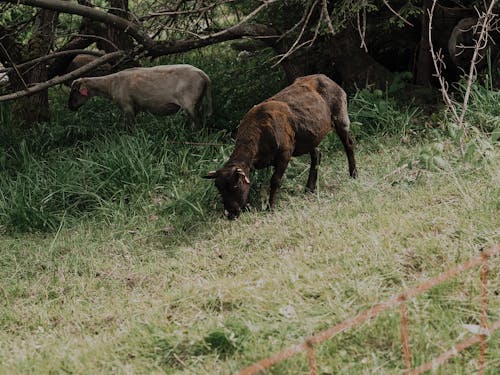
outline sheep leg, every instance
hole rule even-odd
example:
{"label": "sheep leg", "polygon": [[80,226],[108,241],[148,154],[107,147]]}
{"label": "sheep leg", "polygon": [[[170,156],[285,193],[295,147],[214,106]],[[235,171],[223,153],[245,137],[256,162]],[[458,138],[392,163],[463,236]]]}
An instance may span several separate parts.
{"label": "sheep leg", "polygon": [[315,191],[316,187],[318,168],[320,164],[321,160],[321,152],[316,148],[314,148],[310,153],[311,158],[311,162],[308,179],[306,187],[306,191],[313,192]]}
{"label": "sheep leg", "polygon": [[354,150],[353,143],[351,138],[349,135],[349,125],[335,120],[335,128],[336,132],[342,143],[344,147],[345,152],[347,156],[349,168],[349,173],[352,178],[356,178],[357,176],[356,161],[355,163]]}
{"label": "sheep leg", "polygon": [[125,127],[128,132],[128,133],[132,134],[134,129],[135,117],[135,115],[133,111],[125,111],[124,114]]}
{"label": "sheep leg", "polygon": [[129,113],[125,113],[125,127],[129,133],[133,133],[132,132],[134,129],[134,115]]}
{"label": "sheep leg", "polygon": [[272,209],[274,208],[275,200],[276,196],[281,184],[281,180],[287,167],[291,157],[289,156],[284,156],[275,162],[274,168],[274,172],[271,178],[270,189],[269,204],[269,208]]}
{"label": "sheep leg", "polygon": [[196,123],[197,129],[202,129],[203,125],[203,120],[201,107],[202,105],[201,98],[195,105],[194,111],[195,113]]}
{"label": "sheep leg", "polygon": [[188,115],[192,122],[192,129],[200,129],[202,128],[202,124],[200,118],[199,110],[196,107],[196,105],[192,105],[194,106],[188,107],[185,109]]}

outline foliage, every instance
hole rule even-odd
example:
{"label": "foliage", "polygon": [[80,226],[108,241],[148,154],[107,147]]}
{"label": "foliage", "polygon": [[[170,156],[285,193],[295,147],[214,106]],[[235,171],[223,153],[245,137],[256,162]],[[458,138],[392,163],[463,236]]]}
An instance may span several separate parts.
{"label": "foliage", "polygon": [[421,109],[411,103],[406,103],[402,104],[396,100],[396,97],[405,86],[405,81],[409,78],[408,73],[403,73],[395,76],[395,79],[390,84],[385,92],[378,89],[373,90],[369,88],[358,90],[354,95],[350,103],[351,121],[354,134],[364,137],[377,135],[384,136],[389,134],[394,135],[406,136],[410,133],[423,130],[418,123],[421,113]]}
{"label": "foliage", "polygon": [[34,8],[22,5],[3,5],[7,9],[2,9],[2,12],[0,14],[0,26],[5,28],[10,27],[14,25],[17,26],[18,30],[25,30],[24,32],[17,35],[21,39],[26,38],[29,28],[26,28],[26,24],[34,17],[36,11]]}
{"label": "foliage", "polygon": [[[433,171],[443,170],[448,171],[459,165],[465,165],[471,168],[479,168],[490,161],[500,138],[500,114],[497,101],[500,100],[500,91],[492,89],[491,85],[486,81],[486,85],[477,84],[472,87],[471,97],[465,119],[465,127],[459,128],[447,112],[441,113],[441,121],[433,132],[435,142],[422,148],[414,155],[408,159],[402,159],[400,165],[407,165],[411,168],[422,168]],[[464,153],[460,151],[460,144],[465,131]],[[458,85],[459,95],[465,91],[465,85]]]}

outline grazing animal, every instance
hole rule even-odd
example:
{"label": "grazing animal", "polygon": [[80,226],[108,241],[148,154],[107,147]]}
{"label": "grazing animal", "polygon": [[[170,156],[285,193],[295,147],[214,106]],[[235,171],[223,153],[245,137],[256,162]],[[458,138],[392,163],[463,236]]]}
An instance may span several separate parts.
{"label": "grazing animal", "polygon": [[68,106],[72,111],[76,110],[90,98],[94,96],[102,96],[110,99],[124,111],[126,128],[131,131],[135,116],[138,112],[145,111],[160,115],[170,115],[175,113],[181,108],[185,110],[198,129],[202,127],[201,107],[203,98],[206,95],[207,103],[207,116],[212,113],[211,83],[209,77],[201,70],[190,65],[165,65],[146,68],[132,68],[101,77],[80,78],[72,82]]}
{"label": "grazing animal", "polygon": [[245,115],[238,128],[235,148],[229,159],[222,168],[208,173],[204,178],[215,179],[215,184],[222,198],[226,215],[230,220],[238,217],[247,202],[250,185],[249,173],[253,169],[261,169],[272,165],[274,169],[270,185],[269,208],[273,208],[282,177],[292,156],[297,156],[308,153],[311,157],[311,164],[306,188],[310,191],[316,190],[317,171],[321,155],[317,147],[327,133],[334,129],[342,142],[347,156],[350,176],[356,177],[356,167],[352,142],[349,133],[349,119],[347,109],[347,95],[341,87],[324,75],[317,74],[298,78],[294,83],[267,100],[255,106]]}
{"label": "grazing animal", "polygon": [[[65,74],[69,73],[86,65],[92,62],[98,58],[97,56],[85,54],[79,54],[74,57],[66,69]],[[111,64],[106,63],[101,65],[90,71],[82,75],[82,77],[90,77],[103,76],[108,74],[113,73],[113,68]],[[71,82],[65,82],[64,84],[69,87],[71,86]]]}
{"label": "grazing animal", "polygon": [[[66,70],[65,73],[69,73],[86,65],[96,60],[99,56],[84,54],[79,54],[74,57],[71,61]],[[107,63],[99,66],[87,73],[86,73],[88,77],[101,76],[112,73],[112,65]]]}
{"label": "grazing animal", "polygon": [[[77,69],[92,62],[98,58],[97,56],[85,54],[79,54],[74,57],[71,61],[66,70],[66,74]],[[103,65],[111,67],[110,66],[109,64],[105,64]]]}

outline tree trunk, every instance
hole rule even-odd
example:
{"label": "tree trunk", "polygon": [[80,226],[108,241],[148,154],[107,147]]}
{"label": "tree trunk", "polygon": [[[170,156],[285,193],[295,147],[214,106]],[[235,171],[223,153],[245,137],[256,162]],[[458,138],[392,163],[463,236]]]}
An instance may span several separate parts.
{"label": "tree trunk", "polygon": [[[20,54],[22,62],[46,55],[52,47],[56,23],[58,16],[57,12],[45,10],[41,10],[37,13],[32,36],[27,44]],[[12,108],[12,118],[15,125],[26,128],[32,127],[36,123],[47,121],[50,119],[50,115],[48,99],[48,89],[21,99],[15,101]],[[24,89],[26,85],[33,83],[47,81],[48,75],[46,64],[42,63],[28,69],[21,71],[22,79],[14,72],[10,74],[12,91],[16,91]]]}
{"label": "tree trunk", "polygon": [[[129,35],[118,29],[112,26],[108,26],[107,31],[107,37],[118,49],[125,50],[130,50],[134,44],[132,39]],[[130,20],[128,0],[109,0],[111,8],[109,11],[109,13],[116,15],[124,19]],[[110,49],[111,45],[107,45],[106,52],[113,52]]]}
{"label": "tree trunk", "polygon": [[428,12],[431,10],[432,0],[424,0],[422,8],[421,35],[416,70],[416,78],[415,82],[416,84],[429,87],[432,74],[433,70],[432,63],[432,59],[430,51],[430,46],[428,32],[429,34],[429,16]]}

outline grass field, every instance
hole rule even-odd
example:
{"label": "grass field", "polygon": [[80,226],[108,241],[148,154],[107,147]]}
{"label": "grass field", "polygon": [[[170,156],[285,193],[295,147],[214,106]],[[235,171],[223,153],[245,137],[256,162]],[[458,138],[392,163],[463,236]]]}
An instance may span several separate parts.
{"label": "grass field", "polygon": [[[7,132],[5,112],[0,111],[3,126],[0,186],[0,374],[41,373],[143,373],[228,374],[383,301],[500,242],[500,154],[494,129],[499,129],[499,114],[493,110],[482,113],[478,102],[473,116],[480,130],[469,135],[468,154],[462,158],[452,137],[447,133],[445,114],[425,118],[415,107],[399,107],[379,93],[359,92],[349,102],[360,178],[353,180],[348,177],[346,160],[334,133],[321,144],[323,155],[317,194],[304,194],[309,159],[295,158],[287,172],[275,212],[264,211],[269,173],[265,171],[252,175],[251,209],[234,222],[225,220],[214,185],[200,176],[222,164],[232,150],[230,132],[237,117],[231,103],[221,101],[210,131],[192,132],[181,115],[165,119],[142,115],[134,135],[124,133],[118,112],[100,100],[73,115],[64,110],[64,95],[54,93],[54,121],[25,137]],[[463,324],[479,324],[479,273],[476,269],[441,285],[409,303],[410,329],[413,364],[420,365],[469,335]],[[321,374],[401,373],[402,367],[397,309],[332,339],[318,348],[318,367]],[[474,347],[435,371],[440,374],[470,374],[475,372],[478,347]],[[489,320],[500,319],[500,256],[491,260]],[[307,374],[307,362],[302,355],[271,368],[273,374]],[[487,374],[500,372],[500,332],[489,337]],[[184,143],[194,141],[205,143],[202,147]]]}
{"label": "grass field", "polygon": [[[397,170],[397,160],[421,145],[403,148],[394,144],[374,149],[358,146],[359,180],[348,179],[344,157],[340,152],[325,156],[317,195],[303,195],[306,161],[295,162],[286,180],[277,211],[271,213],[256,210],[243,215],[239,221],[229,222],[214,212],[183,225],[183,237],[167,224],[153,201],[144,211],[113,218],[108,222],[85,222],[66,229],[64,219],[56,233],[2,236],[0,366],[2,373],[37,373],[62,372],[91,373],[147,373],[151,372],[228,373],[354,314],[478,253],[479,249],[499,242],[498,209],[498,155],[481,166],[434,172],[417,169]],[[478,272],[470,272],[410,303],[413,360],[421,364],[466,334],[462,324],[478,323]],[[398,316],[395,311],[329,342],[321,348],[318,360],[322,373],[393,373],[402,366],[399,347]],[[490,320],[500,318],[498,258],[492,262]],[[475,348],[442,369],[444,373],[471,373],[475,367]],[[490,374],[500,367],[499,333],[491,337],[489,354]],[[306,370],[304,358],[287,362],[274,369],[273,373],[298,373]]]}

